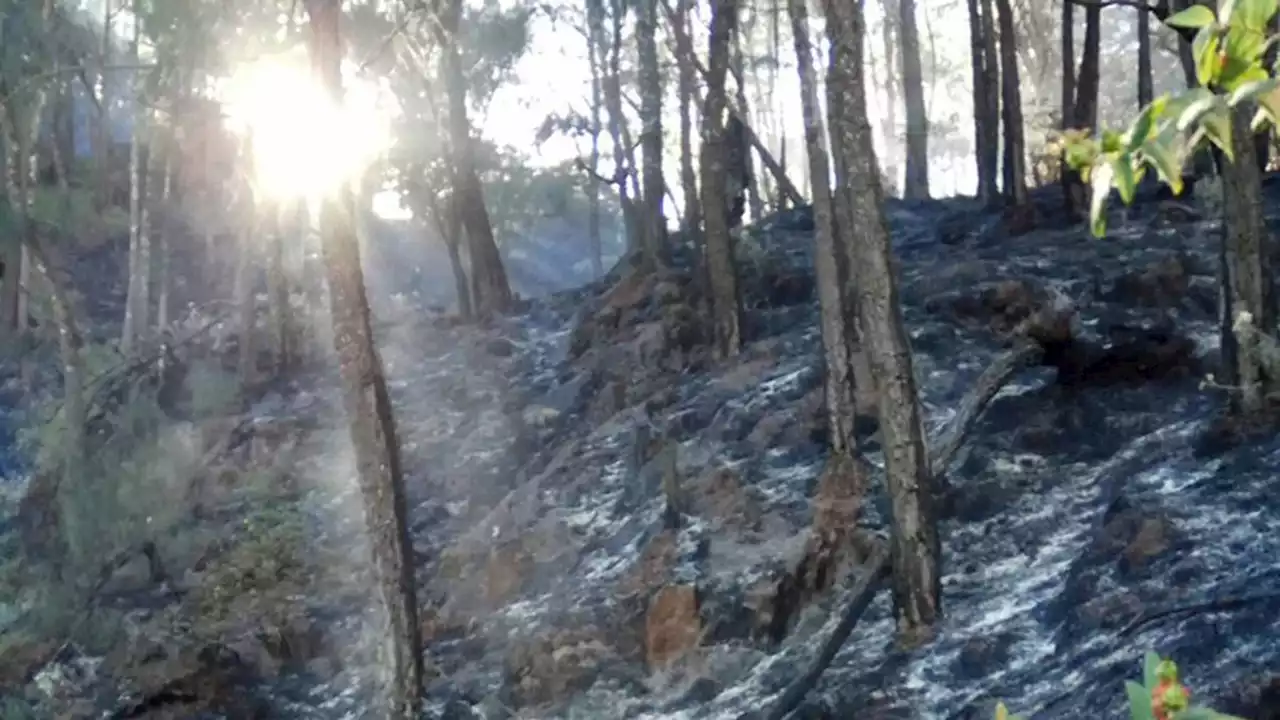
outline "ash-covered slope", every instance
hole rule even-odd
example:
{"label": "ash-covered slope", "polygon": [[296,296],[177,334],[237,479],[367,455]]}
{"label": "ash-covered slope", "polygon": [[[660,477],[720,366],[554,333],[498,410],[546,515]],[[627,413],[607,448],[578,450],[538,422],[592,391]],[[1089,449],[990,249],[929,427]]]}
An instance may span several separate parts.
{"label": "ash-covered slope", "polygon": [[[436,369],[491,418],[484,435],[455,426],[448,437],[415,438],[423,423],[438,423],[440,389],[412,370],[400,387],[406,433],[431,464],[421,488],[438,523],[421,524],[430,562],[423,575],[437,608],[426,641],[441,674],[431,692],[455,713],[518,711],[522,717],[737,717],[766,706],[812,657],[844,600],[843,577],[818,578],[806,588],[783,582],[802,560],[823,459],[811,236],[803,212],[773,219],[742,243],[749,345],[734,363],[712,363],[707,352],[688,276],[678,271],[649,278],[618,272],[599,287],[551,299],[487,339],[458,346],[452,370]],[[887,594],[879,598],[800,713],[802,717],[987,717],[991,697],[1039,717],[1121,716],[1121,679],[1133,675],[1142,649],[1174,654],[1204,697],[1248,715],[1248,704],[1279,659],[1275,602],[1159,620],[1124,638],[1118,631],[1148,611],[1222,597],[1279,591],[1280,512],[1274,501],[1280,445],[1271,439],[1215,454],[1206,437],[1215,401],[1196,387],[1215,343],[1214,225],[1148,204],[1131,212],[1109,239],[1092,240],[1078,227],[1005,237],[997,220],[959,202],[893,206],[889,212],[901,261],[902,297],[928,417],[935,431],[1000,348],[1026,286],[1052,286],[1076,301],[1083,337],[1097,342],[1088,360],[1072,372],[1030,371],[996,400],[949,476],[944,532],[946,617],[936,639],[908,653],[893,647]],[[870,488],[858,521],[883,527],[879,487]],[[671,487],[678,486],[678,530],[664,529]],[[393,375],[410,368],[396,358],[402,344],[388,337]],[[482,364],[469,351],[500,367],[489,381],[475,376]]]}

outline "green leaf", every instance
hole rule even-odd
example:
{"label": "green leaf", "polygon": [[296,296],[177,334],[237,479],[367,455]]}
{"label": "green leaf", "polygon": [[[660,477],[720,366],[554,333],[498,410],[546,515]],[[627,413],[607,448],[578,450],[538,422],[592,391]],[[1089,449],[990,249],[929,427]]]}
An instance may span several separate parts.
{"label": "green leaf", "polygon": [[1125,149],[1131,152],[1137,149],[1148,141],[1156,129],[1157,121],[1167,102],[1167,97],[1163,96],[1144,108],[1135,120],[1126,134]]}
{"label": "green leaf", "polygon": [[1154,168],[1162,181],[1171,188],[1175,196],[1180,195],[1184,188],[1182,176],[1182,169],[1184,157],[1183,153],[1176,151],[1168,141],[1160,139],[1153,139],[1141,149],[1142,155],[1146,162]]}
{"label": "green leaf", "polygon": [[1263,95],[1271,92],[1280,86],[1280,80],[1267,77],[1265,71],[1258,67],[1258,72],[1262,73],[1262,77],[1240,83],[1228,96],[1228,105],[1234,107],[1242,102],[1256,99]]}
{"label": "green leaf", "polygon": [[1137,683],[1130,681],[1125,681],[1125,689],[1129,704],[1131,720],[1155,720],[1151,705],[1151,695],[1148,689]]}
{"label": "green leaf", "polygon": [[1197,80],[1202,87],[1209,87],[1216,78],[1219,68],[1218,52],[1220,41],[1216,27],[1204,26],[1198,31],[1193,41],[1193,51],[1196,67]]}
{"label": "green leaf", "polygon": [[1214,12],[1202,5],[1193,5],[1167,18],[1164,24],[1176,28],[1199,29],[1213,24],[1215,20]]}
{"label": "green leaf", "polygon": [[1219,0],[1218,4],[1217,17],[1218,22],[1222,25],[1226,25],[1230,23],[1234,14],[1235,0]]}
{"label": "green leaf", "polygon": [[1234,161],[1234,155],[1231,147],[1232,135],[1231,109],[1226,107],[1225,103],[1216,103],[1201,119],[1201,127],[1210,141],[1220,149],[1229,161]]}
{"label": "green leaf", "polygon": [[1230,56],[1219,77],[1219,83],[1224,89],[1233,94],[1243,85],[1268,79],[1270,75],[1256,62],[1245,63]]}
{"label": "green leaf", "polygon": [[1125,146],[1124,139],[1120,133],[1114,130],[1104,129],[1101,135],[1101,152],[1106,153],[1114,153],[1122,151]]}
{"label": "green leaf", "polygon": [[1143,684],[1149,690],[1155,689],[1159,682],[1157,672],[1161,659],[1159,655],[1153,651],[1148,651],[1144,654],[1143,663]]}
{"label": "green leaf", "polygon": [[1121,154],[1109,157],[1113,176],[1111,183],[1119,191],[1122,201],[1127,205],[1133,202],[1139,177],[1135,169],[1131,156],[1127,154]]}
{"label": "green leaf", "polygon": [[1202,117],[1218,103],[1218,96],[1202,87],[1188,91],[1185,95],[1186,103],[1178,117],[1176,127],[1179,132],[1184,132],[1199,123]]}
{"label": "green leaf", "polygon": [[1275,15],[1280,4],[1277,0],[1237,0],[1237,6],[1234,16],[1238,23],[1251,30],[1257,32],[1261,35],[1270,19]]}
{"label": "green leaf", "polygon": [[1106,203],[1111,189],[1114,171],[1112,162],[1104,162],[1095,166],[1090,174],[1091,190],[1090,221],[1092,233],[1097,237],[1105,236],[1106,226]]}

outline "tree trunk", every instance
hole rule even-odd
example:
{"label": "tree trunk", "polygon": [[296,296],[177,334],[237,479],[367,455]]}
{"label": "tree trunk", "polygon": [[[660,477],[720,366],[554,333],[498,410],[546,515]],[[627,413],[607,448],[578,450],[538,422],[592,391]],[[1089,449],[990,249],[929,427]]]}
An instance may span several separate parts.
{"label": "tree trunk", "polygon": [[[1152,102],[1154,97],[1154,83],[1153,76],[1150,19],[1149,11],[1144,8],[1137,10],[1138,19],[1137,23],[1138,45],[1138,103],[1139,109],[1144,108]],[[1064,5],[1070,5],[1064,1]]]}
{"label": "tree trunk", "polygon": [[511,308],[513,299],[500,252],[497,247],[475,164],[473,144],[466,103],[467,91],[460,50],[456,43],[459,34],[461,15],[461,0],[450,0],[435,25],[437,36],[442,48],[441,61],[449,102],[450,147],[453,155],[454,191],[457,195],[468,242],[472,267],[471,278],[475,313],[482,315],[504,312]]}
{"label": "tree trunk", "polygon": [[998,195],[997,173],[998,149],[989,147],[990,137],[986,112],[988,95],[997,91],[988,85],[985,64],[985,48],[981,13],[978,0],[966,0],[969,17],[973,96],[973,109],[975,136],[975,156],[977,168],[977,194],[979,199],[990,206]]}
{"label": "tree trunk", "polygon": [[[379,669],[383,695],[376,715],[394,720],[412,720],[422,711],[424,672],[417,601],[414,552],[408,528],[408,512],[395,423],[382,363],[375,347],[371,317],[353,224],[351,191],[345,185],[324,203],[321,215],[321,231],[328,279],[335,351],[338,357],[344,400],[368,528],[382,629],[381,652],[375,667]],[[342,47],[339,36],[340,0],[309,0],[307,7],[312,28],[311,51],[314,72],[335,102],[342,102],[341,69]]]}
{"label": "tree trunk", "polygon": [[[1072,127],[1076,89],[1075,66],[1074,20],[1073,3],[1065,0],[1062,4],[1060,21],[1061,43],[1061,71],[1062,81],[1060,93],[1060,120],[1059,129],[1066,130]],[[1071,206],[1070,175],[1071,170],[1063,157],[1059,163],[1059,178],[1064,191],[1064,197],[1070,212]]]}
{"label": "tree trunk", "polygon": [[1000,166],[1000,117],[1001,101],[1000,60],[997,43],[995,13],[992,0],[980,0],[983,43],[984,86],[988,91],[983,99],[983,120],[982,127],[988,136],[984,145],[987,152],[985,159],[986,172],[993,192],[992,203],[997,202],[999,195],[995,190]]}
{"label": "tree trunk", "polygon": [[641,0],[636,7],[637,16],[636,27],[637,49],[639,64],[639,88],[641,99],[640,117],[642,126],[641,143],[643,162],[642,210],[644,232],[643,249],[647,265],[654,267],[665,260],[666,224],[663,213],[663,196],[665,189],[663,174],[662,100],[663,88],[657,50],[658,0]]}
{"label": "tree trunk", "polygon": [[892,508],[892,533],[893,599],[898,629],[908,640],[922,637],[941,617],[940,549],[932,478],[925,442],[908,338],[901,317],[881,189],[867,114],[862,69],[864,22],[860,4],[826,0],[826,13],[834,61],[840,68],[836,83],[828,82],[831,104],[841,111],[832,119],[850,188],[836,197],[851,204],[850,215],[858,230],[855,246],[858,272],[859,311],[880,396],[880,425],[883,438],[887,486]]}
{"label": "tree trunk", "polygon": [[925,103],[918,31],[915,10],[915,0],[898,0],[902,78],[905,104],[906,124],[906,167],[903,194],[906,199],[927,199],[929,195],[928,117]]}
{"label": "tree trunk", "polygon": [[[897,118],[898,97],[897,86],[900,76],[900,61],[902,56],[899,51],[900,33],[896,32],[901,15],[900,8],[894,0],[881,0],[882,12],[882,41],[886,64],[884,83],[886,102],[882,117],[883,131],[885,138],[894,139],[900,137]],[[885,188],[886,194],[894,194],[902,179],[896,160],[898,153],[896,143],[886,143],[885,156],[880,163],[885,177],[890,180],[890,188]]]}
{"label": "tree trunk", "polygon": [[[692,144],[697,83],[696,70],[691,62],[677,61],[678,71],[680,114],[680,161],[684,206],[684,223],[686,232],[694,233],[700,229],[702,222]],[[686,58],[694,55],[691,39],[691,10],[695,0],[677,0],[677,13],[672,22],[681,30],[676,32],[677,58]]]}
{"label": "tree trunk", "polygon": [[1218,152],[1223,187],[1224,215],[1222,285],[1222,324],[1223,384],[1240,388],[1233,396],[1233,409],[1246,415],[1262,411],[1270,395],[1280,391],[1280,376],[1260,352],[1256,333],[1274,333],[1276,317],[1270,262],[1270,234],[1264,220],[1260,173],[1256,163],[1252,162],[1253,138],[1249,126],[1253,107],[1239,107],[1232,114],[1232,148],[1235,159],[1230,162]]}
{"label": "tree trunk", "polygon": [[[746,87],[746,67],[742,36],[743,32],[735,34],[731,64],[731,73],[735,79],[736,101],[737,110],[747,119],[752,115]],[[743,150],[742,159],[744,172],[743,176],[746,180],[746,193],[750,219],[757,220],[764,216],[764,211],[757,176],[754,171],[751,148],[748,144]]]}
{"label": "tree trunk", "polygon": [[[825,368],[825,398],[832,455],[856,454],[854,381],[850,359],[849,317],[846,313],[846,248],[838,248],[830,185],[828,156],[822,141],[825,131],[817,90],[818,83],[808,31],[806,0],[788,0],[797,62],[806,145],[813,182],[813,209],[816,228],[814,265],[817,278]],[[839,243],[849,241],[848,228],[841,228]]]}
{"label": "tree trunk", "polygon": [[1009,0],[996,0],[1000,29],[1000,43],[1002,63],[1002,122],[1005,135],[1004,154],[1004,186],[1005,194],[1015,207],[1024,207],[1028,202],[1028,192],[1026,178],[1025,146],[1021,104],[1016,35],[1012,10]]}
{"label": "tree trunk", "polygon": [[291,306],[288,273],[285,266],[284,249],[285,240],[283,236],[281,218],[281,207],[271,203],[264,211],[267,224],[261,238],[267,245],[267,286],[269,301],[270,335],[271,350],[276,378],[283,378],[293,365],[293,349],[290,344]]}
{"label": "tree trunk", "polygon": [[[1083,49],[1076,81],[1074,104],[1071,110],[1071,127],[1092,131],[1096,129],[1100,78],[1101,7],[1090,5],[1085,8],[1085,33]],[[1078,216],[1083,216],[1088,206],[1088,192],[1079,174],[1069,170],[1064,173],[1064,190],[1069,211]]]}
{"label": "tree trunk", "polygon": [[[587,31],[587,46],[589,66],[591,77],[591,137],[590,168],[593,178],[599,173],[600,157],[600,137],[602,133],[602,121],[603,103],[601,83],[602,68],[598,60],[598,46],[600,38],[596,31],[599,26],[598,22],[589,21]],[[600,194],[599,184],[593,181],[588,183],[588,236],[591,258],[593,279],[601,277],[604,273],[602,251]],[[456,262],[457,248],[450,245],[450,257],[457,281],[457,272],[461,267],[459,258]],[[600,12],[600,0],[588,0],[588,13]],[[460,305],[463,294],[459,294]]]}
{"label": "tree trunk", "polygon": [[[140,71],[134,70],[131,92],[132,108],[132,134],[129,159],[130,193],[129,222],[130,232],[127,291],[120,347],[120,353],[129,356],[147,323],[146,297],[150,272],[149,261],[149,250],[146,229],[145,183],[146,169],[142,151],[146,128],[142,94],[143,86]],[[134,23],[132,43],[133,61],[138,62],[141,33],[141,23]],[[133,12],[140,16],[140,0],[133,0]]]}
{"label": "tree trunk", "polygon": [[111,61],[113,22],[112,0],[102,0],[103,24],[99,47],[101,69],[98,75],[97,95],[99,111],[95,121],[93,136],[95,148],[94,169],[94,193],[95,207],[100,211],[105,209],[111,202],[111,150],[112,142],[109,88],[109,73],[107,67]]}
{"label": "tree trunk", "polygon": [[257,219],[259,211],[245,182],[236,203],[240,209],[237,238],[237,263],[234,281],[235,306],[238,314],[238,370],[242,391],[247,395],[257,382],[256,313],[256,290],[255,275],[258,241]]}
{"label": "tree trunk", "polygon": [[732,35],[735,30],[738,9],[736,0],[715,0],[710,27],[709,62],[705,103],[701,166],[702,178],[702,203],[704,211],[706,256],[710,285],[712,318],[717,352],[721,358],[736,356],[741,349],[740,302],[726,196],[727,188],[725,162],[726,101],[725,86]]}
{"label": "tree trunk", "polygon": [[172,277],[170,277],[171,269],[171,235],[174,229],[173,214],[170,209],[172,190],[172,180],[174,169],[174,156],[177,150],[176,142],[171,141],[164,158],[159,205],[160,211],[160,221],[157,225],[155,235],[156,249],[158,257],[157,276],[157,307],[156,326],[162,332],[166,330],[170,322]]}

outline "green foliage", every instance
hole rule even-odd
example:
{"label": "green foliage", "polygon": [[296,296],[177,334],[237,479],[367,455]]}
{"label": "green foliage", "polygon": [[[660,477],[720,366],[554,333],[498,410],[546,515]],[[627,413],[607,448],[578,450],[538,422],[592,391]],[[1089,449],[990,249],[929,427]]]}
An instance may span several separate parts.
{"label": "green foliage", "polygon": [[[1171,660],[1149,651],[1144,655],[1142,669],[1142,682],[1126,681],[1125,688],[1131,720],[1244,720],[1235,716],[1221,713],[1205,707],[1190,704],[1190,692],[1180,681],[1176,664]],[[996,720],[1022,720],[1019,716],[1011,714],[1002,702],[997,705],[995,716]]]}
{"label": "green foliage", "polygon": [[1232,113],[1258,105],[1250,126],[1253,130],[1280,125],[1280,79],[1272,78],[1263,64],[1266,52],[1277,39],[1267,36],[1267,24],[1277,11],[1278,0],[1219,0],[1217,12],[1195,4],[1167,19],[1169,26],[1196,30],[1193,49],[1200,86],[1175,95],[1165,94],[1143,109],[1125,132],[1105,129],[1094,138],[1077,129],[1064,133],[1064,160],[1091,184],[1090,225],[1096,237],[1105,234],[1105,207],[1111,190],[1116,188],[1125,204],[1132,202],[1136,187],[1149,167],[1178,195],[1183,190],[1182,169],[1188,158],[1206,141],[1217,147],[1231,163],[1236,161],[1232,149]]}

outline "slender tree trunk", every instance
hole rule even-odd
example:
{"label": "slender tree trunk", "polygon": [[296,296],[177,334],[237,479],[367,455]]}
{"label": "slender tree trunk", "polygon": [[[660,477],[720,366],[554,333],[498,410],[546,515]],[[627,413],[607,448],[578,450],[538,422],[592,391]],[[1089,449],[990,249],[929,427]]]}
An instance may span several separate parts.
{"label": "slender tree trunk", "polygon": [[170,322],[172,281],[171,274],[171,235],[174,230],[173,215],[170,208],[174,167],[174,155],[177,151],[176,142],[172,142],[165,153],[162,178],[161,194],[159,202],[160,214],[160,221],[157,225],[155,235],[156,249],[158,257],[157,276],[157,310],[156,325],[162,332],[167,329]]}
{"label": "slender tree trunk", "polygon": [[[321,230],[330,291],[334,346],[338,356],[343,394],[370,539],[382,633],[378,667],[383,694],[377,714],[390,720],[412,720],[422,712],[424,673],[414,570],[416,565],[407,519],[408,512],[396,428],[382,363],[375,346],[371,317],[353,223],[351,193],[345,186],[323,204]],[[311,54],[314,71],[334,102],[340,104],[343,93],[341,82],[340,0],[307,0],[312,31]]]}
{"label": "slender tree trunk", "polygon": [[992,0],[979,0],[980,4],[983,42],[983,60],[984,80],[983,84],[987,91],[983,99],[983,120],[982,127],[986,135],[984,163],[992,190],[992,202],[999,200],[998,193],[994,192],[1000,167],[1000,119],[1001,97],[1000,60],[997,43],[995,13]]}
{"label": "slender tree trunk", "polygon": [[256,205],[246,182],[240,189],[236,204],[241,210],[238,222],[237,245],[237,263],[234,282],[235,305],[238,313],[239,343],[238,372],[243,390],[247,395],[257,382],[256,311],[256,288],[254,271],[257,263],[258,231],[258,214],[261,210]]}
{"label": "slender tree trunk", "polygon": [[696,232],[701,228],[702,222],[693,152],[693,127],[697,89],[696,71],[692,63],[678,60],[695,55],[691,40],[691,9],[695,0],[678,0],[676,18],[672,21],[680,30],[676,34],[680,113],[680,153],[681,181],[683,190],[685,231]]}
{"label": "slender tree trunk", "polygon": [[975,157],[977,169],[977,193],[980,200],[987,204],[992,204],[998,194],[996,168],[990,164],[991,160],[997,157],[998,150],[989,147],[990,134],[987,127],[986,110],[988,93],[995,93],[995,88],[987,87],[982,20],[978,0],[966,0],[969,17],[973,96],[973,107],[975,138]]}
{"label": "slender tree trunk", "polygon": [[814,265],[817,276],[825,366],[825,396],[832,453],[851,455],[856,452],[854,379],[850,359],[850,318],[846,314],[846,251],[837,245],[849,241],[848,229],[843,227],[837,241],[829,179],[830,169],[822,138],[826,134],[817,89],[817,79],[809,37],[806,0],[788,0],[801,93],[801,105],[805,128],[805,139],[813,181],[813,205],[816,228]]}
{"label": "slender tree trunk", "polygon": [[717,351],[720,357],[733,357],[741,350],[740,300],[726,198],[726,105],[725,82],[728,69],[730,47],[736,24],[738,7],[736,0],[715,0],[710,27],[710,45],[707,87],[703,117],[702,168],[702,203],[705,213],[705,241],[710,287],[712,317]]}
{"label": "slender tree trunk", "polygon": [[837,83],[828,82],[829,104],[839,108],[839,115],[832,117],[833,137],[837,135],[850,188],[836,197],[851,203],[850,215],[858,230],[855,246],[858,272],[859,310],[880,395],[880,421],[893,523],[891,536],[894,608],[899,630],[908,639],[919,639],[941,618],[941,558],[934,493],[907,335],[903,326],[892,265],[889,234],[883,211],[883,200],[867,114],[862,68],[864,24],[861,4],[825,0],[828,30],[832,40],[833,62],[840,67]]}
{"label": "slender tree trunk", "polygon": [[[600,157],[600,138],[603,130],[602,123],[603,103],[601,81],[602,70],[598,57],[598,46],[600,38],[596,31],[600,23],[588,21],[587,46],[589,65],[591,76],[591,133],[592,139],[590,159],[590,168],[593,178],[599,173]],[[602,251],[600,191],[599,183],[594,181],[588,182],[588,234],[592,266],[592,278],[600,278],[604,273]],[[600,13],[600,0],[588,0],[588,13]],[[457,249],[451,246],[451,263],[457,253]],[[460,265],[460,258],[455,267],[455,277]]]}
{"label": "slender tree trunk", "polygon": [[1017,49],[1012,10],[1009,0],[996,0],[1000,29],[1000,41],[1002,64],[1002,118],[1005,135],[1004,156],[1004,188],[1007,196],[1014,206],[1022,207],[1028,204],[1028,192],[1026,176],[1025,146],[1021,104]]}
{"label": "slender tree trunk", "polygon": [[900,48],[903,86],[906,116],[906,169],[904,185],[904,197],[910,199],[925,199],[929,197],[928,118],[924,95],[919,39],[914,0],[898,0],[899,6]]}
{"label": "slender tree trunk", "polygon": [[[1074,21],[1073,2],[1063,1],[1061,9],[1060,27],[1061,47],[1061,76],[1060,122],[1059,129],[1065,131],[1073,126],[1073,119],[1076,90],[1075,62]],[[1073,203],[1071,170],[1064,158],[1059,161],[1059,181],[1064,192],[1064,200],[1070,213]]]}
{"label": "slender tree trunk", "polygon": [[[738,111],[745,117],[751,117],[751,105],[748,100],[746,84],[746,67],[742,37],[745,31],[736,34],[731,59],[731,73],[734,77]],[[742,160],[746,182],[747,207],[749,211],[749,216],[753,221],[763,217],[764,213],[757,176],[754,171],[750,144],[743,147]]]}
{"label": "slender tree trunk", "polygon": [[[611,0],[612,13],[610,39],[609,44],[601,43],[601,65],[606,68],[603,85],[603,92],[608,113],[608,121],[615,168],[619,173],[617,187],[626,230],[628,251],[637,251],[642,241],[640,211],[634,202],[627,179],[635,170],[635,158],[623,108],[620,73],[623,22],[622,17],[624,10],[620,0]],[[600,27],[601,36],[604,29]],[[600,21],[603,26],[603,16]]]}
{"label": "slender tree trunk", "polygon": [[436,28],[437,38],[444,49],[441,53],[442,69],[449,99],[450,146],[453,153],[454,184],[468,241],[472,266],[471,277],[475,312],[482,315],[506,311],[512,306],[513,298],[501,256],[496,243],[475,164],[474,149],[466,104],[466,86],[460,51],[456,43],[460,29],[461,0],[450,0]]}
{"label": "slender tree trunk", "polygon": [[1152,59],[1150,17],[1149,11],[1144,8],[1137,10],[1138,58],[1138,108],[1144,108],[1151,103],[1154,97],[1154,85],[1152,65]]}
{"label": "slender tree trunk", "polygon": [[111,149],[112,145],[109,79],[109,73],[106,68],[110,64],[112,56],[113,9],[111,0],[102,0],[103,25],[99,48],[100,60],[102,67],[98,75],[98,83],[97,92],[99,111],[94,127],[95,160],[94,165],[94,196],[96,208],[101,211],[107,207],[111,200],[110,176],[111,172]]}
{"label": "slender tree trunk", "polygon": [[[895,140],[900,137],[897,115],[899,99],[897,90],[900,79],[900,62],[902,57],[899,45],[901,40],[897,25],[900,21],[901,13],[897,0],[881,0],[882,14],[882,42],[886,64],[884,82],[884,89],[886,101],[882,118],[884,136]],[[885,177],[889,179],[891,187],[885,189],[887,194],[895,194],[903,181],[902,173],[896,161],[899,151],[896,142],[886,144],[885,157],[881,159],[880,164]]]}
{"label": "slender tree trunk", "polygon": [[641,104],[643,175],[642,197],[644,232],[643,249],[647,263],[653,268],[665,260],[666,224],[663,212],[663,198],[665,187],[663,172],[662,102],[663,88],[657,48],[658,0],[641,0],[636,7],[636,30]]}
{"label": "slender tree trunk", "polygon": [[[146,170],[142,155],[142,147],[146,131],[145,112],[142,106],[143,86],[139,71],[135,70],[131,86],[132,112],[131,116],[132,130],[129,161],[130,187],[129,225],[130,233],[127,294],[120,346],[121,353],[127,356],[133,352],[134,345],[147,323],[146,308],[142,303],[145,297],[150,268],[143,262],[149,255],[149,250],[143,248],[146,241],[144,183]],[[141,24],[135,22],[132,41],[132,57],[138,61],[141,35]],[[140,15],[140,0],[133,0],[134,15]]]}
{"label": "slender tree trunk", "polygon": [[274,371],[277,378],[283,378],[292,366],[293,349],[290,345],[291,310],[289,284],[284,255],[284,240],[281,222],[281,207],[271,203],[265,210],[267,224],[261,238],[266,242],[268,294],[269,300],[271,352],[274,363]]}
{"label": "slender tree trunk", "polygon": [[[1071,127],[1092,130],[1096,128],[1100,76],[1101,8],[1094,6],[1085,6],[1085,33],[1079,71],[1076,78],[1074,103],[1071,109]],[[1087,208],[1087,189],[1078,173],[1065,169],[1063,177],[1068,210],[1075,215],[1082,217]]]}

